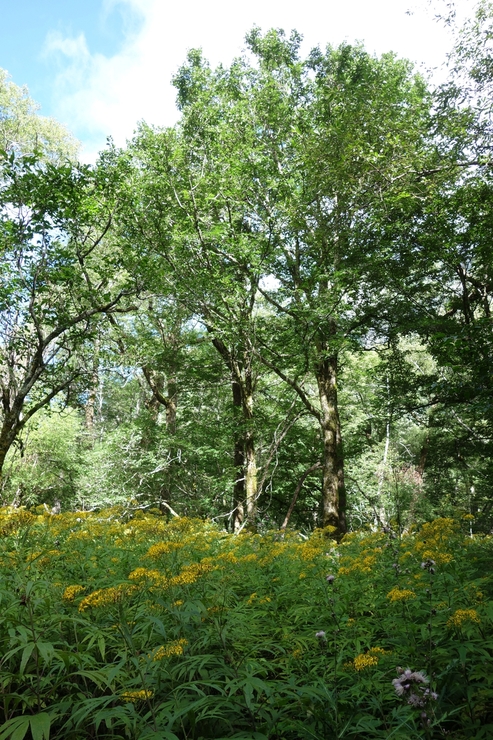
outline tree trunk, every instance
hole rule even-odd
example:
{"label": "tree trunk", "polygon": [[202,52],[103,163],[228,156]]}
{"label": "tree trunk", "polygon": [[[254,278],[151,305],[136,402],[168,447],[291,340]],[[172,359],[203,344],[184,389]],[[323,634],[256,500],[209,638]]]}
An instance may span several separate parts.
{"label": "tree trunk", "polygon": [[245,486],[246,498],[247,518],[249,523],[255,527],[256,510],[257,506],[257,468],[254,437],[253,430],[250,428],[246,430],[244,443],[245,453]]}
{"label": "tree trunk", "polygon": [[15,440],[18,432],[18,425],[14,423],[12,427],[9,423],[7,419],[5,419],[0,433],[0,479],[1,477],[4,464],[8,452]]}
{"label": "tree trunk", "polygon": [[146,404],[154,423],[158,421],[159,410],[164,407],[165,411],[166,429],[168,436],[168,464],[165,474],[165,479],[161,488],[161,495],[165,502],[172,499],[178,451],[177,451],[174,440],[177,429],[177,404],[178,386],[175,373],[175,367],[165,383],[165,377],[162,372],[151,370],[149,366],[143,366],[143,373],[153,394]]}
{"label": "tree trunk", "polygon": [[233,520],[233,528],[235,532],[240,530],[246,522],[254,529],[257,505],[257,469],[253,423],[254,379],[251,366],[251,354],[245,351],[238,353],[226,346],[223,341],[215,336],[212,341],[213,345],[220,354],[231,372],[232,380],[234,443],[233,461],[234,467],[233,504],[234,509]]}
{"label": "tree trunk", "polygon": [[234,508],[233,521],[233,530],[236,532],[242,527],[244,519],[244,504],[246,497],[245,492],[246,488],[245,473],[245,453],[243,436],[241,428],[242,396],[240,384],[234,379],[232,383],[233,407],[234,435],[234,471],[233,504]]}
{"label": "tree trunk", "polygon": [[[177,423],[177,399],[178,389],[177,382],[175,377],[169,377],[167,383],[167,398],[168,402],[166,406],[166,427],[168,434],[172,436],[176,435]],[[173,451],[174,454],[177,451]]]}
{"label": "tree trunk", "polygon": [[95,411],[97,394],[99,386],[99,341],[97,338],[94,345],[94,351],[91,374],[91,382],[85,407],[85,429],[87,434],[88,444],[89,447],[93,447],[94,442]]}
{"label": "tree trunk", "polygon": [[322,521],[324,527],[330,525],[336,528],[336,533],[342,535],[347,531],[346,514],[346,498],[344,478],[344,463],[340,422],[338,410],[337,385],[338,360],[337,353],[323,359],[316,367],[316,373],[321,411],[320,421],[323,443],[322,484]]}

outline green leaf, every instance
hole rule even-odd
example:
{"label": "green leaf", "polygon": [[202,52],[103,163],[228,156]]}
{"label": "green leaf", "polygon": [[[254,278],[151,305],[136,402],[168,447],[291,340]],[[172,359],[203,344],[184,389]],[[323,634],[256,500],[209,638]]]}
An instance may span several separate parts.
{"label": "green leaf", "polygon": [[51,718],[49,714],[43,712],[30,718],[31,731],[33,740],[49,740],[50,734]]}
{"label": "green leaf", "polygon": [[19,675],[22,676],[26,667],[28,661],[35,647],[35,643],[33,641],[32,643],[28,643],[25,647],[23,651],[19,672]]}
{"label": "green leaf", "polygon": [[98,646],[102,659],[105,660],[105,640],[103,635],[99,635],[98,640],[97,639]]}
{"label": "green leaf", "polygon": [[16,717],[4,723],[0,728],[0,740],[6,740],[9,738],[12,740],[23,740],[29,727],[29,718],[21,717]]}
{"label": "green leaf", "polygon": [[41,657],[46,664],[50,663],[55,653],[55,649],[52,643],[48,643],[38,642],[36,646],[38,650]]}

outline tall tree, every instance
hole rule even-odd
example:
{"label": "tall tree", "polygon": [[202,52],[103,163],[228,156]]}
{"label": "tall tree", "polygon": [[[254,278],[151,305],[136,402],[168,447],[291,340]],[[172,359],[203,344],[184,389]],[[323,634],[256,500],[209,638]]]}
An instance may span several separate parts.
{"label": "tall tree", "polygon": [[0,247],[1,255],[0,278],[0,472],[8,451],[29,419],[61,392],[69,394],[76,380],[82,376],[90,363],[84,361],[84,353],[91,352],[90,341],[101,318],[121,309],[123,298],[131,293],[131,283],[118,264],[118,250],[109,238],[113,207],[110,183],[88,168],[44,164],[40,166],[31,158],[23,158],[13,154],[2,162],[0,176]]}
{"label": "tall tree", "polygon": [[26,87],[20,88],[11,81],[6,70],[0,69],[0,150],[28,154],[36,152],[44,158],[53,162],[68,159],[74,160],[79,148],[79,144],[66,128],[54,119],[44,117],[39,115],[38,111],[40,106],[31,99]]}
{"label": "tall tree", "polygon": [[[195,286],[239,306],[239,285],[255,322],[226,319],[238,337],[240,326],[251,352],[290,387],[319,425],[321,437],[322,520],[342,532],[346,530],[344,464],[338,402],[338,385],[341,351],[358,348],[369,331],[383,331],[388,320],[391,292],[383,281],[382,266],[396,256],[386,235],[388,212],[398,201],[420,196],[415,172],[422,167],[430,101],[424,82],[413,74],[410,65],[389,55],[376,59],[357,46],[313,51],[305,61],[299,58],[300,37],[295,33],[288,39],[274,30],[263,36],[256,29],[246,38],[256,61],[236,60],[229,70],[212,71],[197,52],[192,52],[175,80],[183,116],[178,140],[187,142],[189,155],[168,168],[166,186],[196,231],[195,244],[183,257],[182,265],[197,255],[208,264],[193,280]],[[270,309],[259,314],[259,297]],[[208,268],[214,259],[217,273]],[[220,309],[216,298],[214,320]]]}
{"label": "tall tree", "polygon": [[[134,178],[137,196],[131,197],[131,213],[124,229],[131,229],[142,261],[147,259],[147,270],[154,290],[173,293],[175,300],[200,320],[210,341],[221,357],[230,374],[234,433],[234,527],[238,530],[247,520],[254,525],[257,494],[257,465],[254,434],[254,397],[258,364],[253,349],[258,277],[252,271],[246,275],[237,258],[231,259],[236,250],[254,254],[258,250],[252,245],[258,237],[248,223],[248,205],[244,200],[238,178],[229,178],[217,155],[218,141],[193,123],[197,110],[182,100],[183,121],[175,131],[156,132],[144,126],[132,147],[137,174]],[[196,101],[205,112],[205,100]]]}

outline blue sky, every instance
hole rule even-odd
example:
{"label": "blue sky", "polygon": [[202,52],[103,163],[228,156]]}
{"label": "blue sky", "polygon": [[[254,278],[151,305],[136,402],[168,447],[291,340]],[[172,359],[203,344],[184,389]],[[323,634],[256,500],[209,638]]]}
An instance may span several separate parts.
{"label": "blue sky", "polygon": [[91,50],[110,56],[117,54],[125,43],[125,27],[130,22],[137,33],[144,17],[136,11],[131,20],[124,15],[122,6],[105,4],[100,0],[0,0],[1,19],[0,28],[0,66],[8,70],[17,84],[27,84],[33,97],[38,99],[45,98],[48,106],[50,96],[52,75],[55,72],[53,62],[44,52],[45,44],[50,33],[57,32],[67,37],[73,37],[83,33]]}
{"label": "blue sky", "polygon": [[[305,51],[315,45],[338,44],[344,40],[363,40],[370,52],[394,51],[428,67],[438,68],[452,42],[443,27],[435,22],[427,0],[243,0],[239,4],[226,0],[187,0],[186,4],[171,0],[0,0],[0,67],[8,70],[16,84],[28,86],[31,96],[42,105],[42,114],[57,117],[83,142],[83,158],[92,162],[110,134],[120,146],[130,137],[140,119],[158,125],[171,125],[177,117],[170,78],[183,61],[189,48],[200,46],[211,63],[227,63],[242,50],[244,34],[255,24],[262,28],[281,27],[288,31],[295,28],[305,36]],[[472,0],[456,0],[459,8],[473,8]],[[443,5],[446,0],[434,0],[435,6]]]}

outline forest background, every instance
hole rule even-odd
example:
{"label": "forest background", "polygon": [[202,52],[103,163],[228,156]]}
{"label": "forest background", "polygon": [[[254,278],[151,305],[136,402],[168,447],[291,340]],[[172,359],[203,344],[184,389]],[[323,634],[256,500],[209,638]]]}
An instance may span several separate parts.
{"label": "forest background", "polygon": [[216,520],[231,531],[332,525],[339,534],[365,525],[406,527],[436,517],[468,512],[481,532],[492,527],[491,234],[491,68],[492,6],[480,1],[476,13],[459,32],[449,62],[449,79],[436,89],[395,55],[371,56],[359,45],[315,50],[300,58],[300,35],[254,29],[247,36],[249,55],[213,70],[198,51],[191,51],[174,79],[181,120],[165,130],[143,124],[126,148],[107,147],[94,167],[76,163],[77,143],[57,123],[38,117],[29,96],[2,75],[0,79],[1,194],[0,341],[1,383],[0,486],[4,505],[92,510],[114,504],[160,509],[171,516],[195,514]]}

